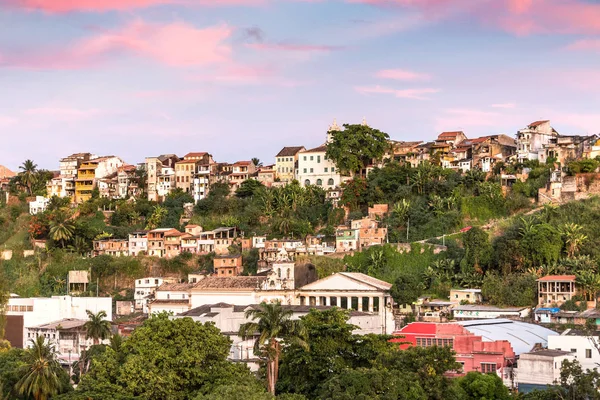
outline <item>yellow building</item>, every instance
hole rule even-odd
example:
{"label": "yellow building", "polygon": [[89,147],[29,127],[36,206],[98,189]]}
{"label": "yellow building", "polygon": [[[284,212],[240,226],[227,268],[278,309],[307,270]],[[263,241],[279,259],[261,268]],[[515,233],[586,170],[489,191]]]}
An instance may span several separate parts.
{"label": "yellow building", "polygon": [[98,165],[98,160],[89,160],[81,163],[81,164],[77,171],[77,178],[75,182],[75,203],[81,203],[91,199],[93,190],[95,186],[96,172]]}
{"label": "yellow building", "polygon": [[276,156],[276,162],[275,166],[276,176],[283,182],[289,182],[296,178],[296,173],[298,158],[298,154],[306,149],[302,146],[297,146],[295,147],[284,147]]}

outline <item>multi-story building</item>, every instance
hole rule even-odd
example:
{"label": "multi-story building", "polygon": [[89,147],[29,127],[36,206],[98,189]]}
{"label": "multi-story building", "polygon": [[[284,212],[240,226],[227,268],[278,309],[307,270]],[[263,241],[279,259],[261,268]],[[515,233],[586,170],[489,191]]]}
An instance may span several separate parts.
{"label": "multi-story building", "polygon": [[147,185],[148,197],[148,201],[163,201],[166,195],[168,195],[175,187],[175,163],[179,162],[179,157],[174,154],[167,154],[156,157],[152,157],[146,158]]}
{"label": "multi-story building", "polygon": [[[184,191],[189,193],[194,191],[195,182],[194,180],[198,173],[198,166],[203,165],[208,167],[210,172],[210,168],[214,163],[211,155],[205,152],[187,153],[182,160],[178,161],[175,165],[175,182],[176,188],[182,189]],[[199,201],[200,197],[200,191],[203,197],[207,194],[207,190],[202,190],[202,192],[198,186],[198,191],[197,196]]]}
{"label": "multi-story building", "polygon": [[135,289],[134,293],[135,309],[141,311],[146,314],[148,313],[148,302],[154,298],[154,294],[157,289],[164,283],[174,283],[175,279],[171,278],[153,277],[148,277],[144,278],[135,280]]}
{"label": "multi-story building", "polygon": [[117,174],[117,179],[118,183],[117,188],[117,197],[123,199],[130,197],[137,197],[143,188],[140,188],[138,184],[139,180],[136,174],[136,167],[132,165],[124,165],[118,169]]}
{"label": "multi-story building", "polygon": [[30,202],[29,203],[29,212],[31,215],[35,215],[39,213],[43,213],[47,208],[50,201],[50,199],[43,196],[36,196],[35,200]]}
{"label": "multi-story building", "polygon": [[472,162],[472,166],[484,172],[491,172],[494,166],[498,162],[505,162],[516,153],[517,145],[514,139],[506,135],[499,134],[497,135],[491,135],[465,141],[463,144],[467,143],[471,146]]}
{"label": "multi-story building", "polygon": [[298,158],[298,166],[297,179],[302,186],[314,185],[330,189],[338,187],[342,182],[342,178],[334,162],[326,158],[327,147],[325,144],[318,147],[300,152]]}
{"label": "multi-story building", "polygon": [[96,157],[88,153],[76,153],[64,158],[60,159],[59,164],[59,175],[50,180],[47,184],[47,192],[49,197],[57,196],[62,198],[65,197],[69,197],[74,198],[75,194],[75,180],[78,174],[78,170],[82,162],[89,160]]}
{"label": "multi-story building", "polygon": [[148,256],[165,257],[166,255],[166,247],[165,243],[167,234],[173,234],[182,233],[172,228],[161,228],[152,230],[147,233],[148,237]]}
{"label": "multi-story building", "polygon": [[516,369],[515,378],[515,384],[518,389],[519,393],[528,393],[534,390],[545,390],[550,386],[555,385],[560,382],[561,376],[561,370],[563,361],[573,362],[576,358],[575,354],[569,351],[554,350],[548,349],[537,349],[531,352],[524,353],[519,356],[518,365]]}
{"label": "multi-story building", "polygon": [[586,158],[593,158],[600,154],[595,148],[598,141],[598,135],[583,136],[573,135],[559,135],[550,138],[548,143],[543,145],[541,150],[538,154],[538,158],[541,162],[545,162],[549,159],[553,159],[557,162],[564,166],[570,161]]}
{"label": "multi-story building", "polygon": [[199,163],[196,167],[196,172],[193,179],[192,194],[194,198],[195,202],[197,202],[207,197],[210,189],[210,186],[213,182],[217,165],[216,163]]}
{"label": "multi-story building", "polygon": [[93,190],[97,187],[97,183],[99,179],[107,178],[111,175],[116,175],[118,168],[122,166],[125,163],[120,158],[113,156],[106,156],[83,161],[81,163],[75,184],[75,202],[80,203],[88,200],[91,198]]}
{"label": "multi-story building", "polygon": [[231,166],[231,172],[228,177],[229,182],[231,191],[234,192],[240,187],[243,182],[251,178],[256,172],[256,167],[252,161],[238,161]]}
{"label": "multi-story building", "polygon": [[358,230],[349,228],[346,226],[342,226],[337,228],[336,233],[336,252],[345,252],[354,251],[358,250],[359,243],[359,239]]}
{"label": "multi-story building", "polygon": [[178,256],[181,252],[181,239],[185,234],[175,229],[167,231],[164,235],[165,253],[165,257],[170,258]]}
{"label": "multi-story building", "polygon": [[213,262],[215,275],[220,276],[239,276],[243,272],[242,257],[241,255],[219,255],[214,257]]}
{"label": "multi-story building", "polygon": [[298,156],[300,152],[307,150],[302,146],[292,146],[290,147],[284,147],[276,156],[276,163],[275,165],[276,175],[279,180],[285,183],[288,183],[295,179],[298,166]]}
{"label": "multi-story building", "polygon": [[551,142],[551,139],[555,139],[558,135],[558,132],[551,127],[549,120],[534,121],[525,128],[518,131],[517,134],[517,159],[520,163],[526,160],[535,160],[539,159],[540,151],[543,151],[543,147]]}
{"label": "multi-story building", "polygon": [[93,255],[96,256],[103,255],[107,255],[116,257],[125,256],[129,255],[129,240],[125,239],[105,239],[101,240],[93,240]]}
{"label": "multi-story building", "polygon": [[261,183],[266,187],[272,187],[272,186],[276,180],[277,175],[274,164],[265,166],[259,167],[256,173],[256,177],[257,181]]}
{"label": "multi-story building", "polygon": [[147,231],[136,231],[129,234],[128,247],[130,257],[131,256],[136,256],[142,253],[147,254],[148,250],[148,236]]}
{"label": "multi-story building", "polygon": [[572,299],[577,293],[576,276],[574,275],[548,275],[537,280],[538,284],[538,307],[546,307],[554,304],[558,306],[562,305],[565,302]]}
{"label": "multi-story building", "polygon": [[588,336],[579,330],[573,329],[568,329],[561,334],[555,334],[548,337],[548,349],[552,350],[567,351],[573,354],[579,362],[584,370],[588,369],[591,370],[597,368],[600,363],[600,352],[596,349],[596,344],[600,344],[600,338],[597,333],[593,336]]}
{"label": "multi-story building", "polygon": [[358,244],[357,242],[358,251],[374,245],[381,245],[385,243],[387,239],[387,228],[379,228],[379,222],[370,218],[363,218],[363,219],[351,221],[350,226],[351,230],[354,230],[358,231]]}

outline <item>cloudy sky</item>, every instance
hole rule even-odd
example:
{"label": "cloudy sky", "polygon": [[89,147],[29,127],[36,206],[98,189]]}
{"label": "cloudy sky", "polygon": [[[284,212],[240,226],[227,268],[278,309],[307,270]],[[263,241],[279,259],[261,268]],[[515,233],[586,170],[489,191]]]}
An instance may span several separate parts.
{"label": "cloudy sky", "polygon": [[41,167],[57,169],[59,158],[78,151],[118,155],[131,164],[141,162],[144,157],[173,152],[182,155],[189,151],[210,151],[218,161],[232,161],[254,157],[270,163],[283,145],[317,146],[323,142],[327,127],[335,117],[341,123],[359,123],[365,116],[369,124],[384,131],[397,140],[429,140],[443,130],[464,130],[469,137],[495,133],[513,134],[532,120],[549,119],[560,133],[600,133],[600,2],[589,0],[0,0],[0,163],[15,169],[26,157],[35,160]]}

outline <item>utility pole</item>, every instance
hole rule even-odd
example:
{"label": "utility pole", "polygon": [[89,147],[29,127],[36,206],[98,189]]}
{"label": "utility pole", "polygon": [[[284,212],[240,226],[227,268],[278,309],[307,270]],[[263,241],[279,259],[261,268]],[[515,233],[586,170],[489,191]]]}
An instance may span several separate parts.
{"label": "utility pole", "polygon": [[409,235],[410,223],[410,219],[408,216],[407,223],[407,230],[406,239],[408,243],[409,241]]}

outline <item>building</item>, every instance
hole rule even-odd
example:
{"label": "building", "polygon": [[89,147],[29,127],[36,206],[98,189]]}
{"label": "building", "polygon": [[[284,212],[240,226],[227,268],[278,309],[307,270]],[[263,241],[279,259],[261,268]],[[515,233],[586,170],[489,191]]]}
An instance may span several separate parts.
{"label": "building", "polygon": [[139,253],[148,254],[148,235],[147,231],[136,231],[129,234],[128,247],[128,252],[129,256],[136,256],[141,254]]}
{"label": "building", "polygon": [[560,335],[555,334],[548,337],[548,349],[552,350],[567,351],[574,354],[576,359],[581,365],[584,370],[588,369],[592,370],[600,365],[600,353],[597,346],[600,344],[600,336],[590,336],[586,333],[582,331],[574,329],[568,329]]}
{"label": "building", "polygon": [[64,158],[60,159],[59,164],[59,175],[50,180],[47,184],[47,193],[49,198],[56,196],[63,198],[68,197],[74,198],[75,194],[75,180],[78,174],[78,170],[82,162],[95,157],[88,153],[76,153]]}
{"label": "building", "polygon": [[148,307],[147,307],[149,300],[153,299],[155,291],[164,283],[173,283],[176,281],[172,278],[150,277],[145,277],[147,278],[137,279],[135,282],[134,298],[135,304],[135,309],[141,311],[146,314],[148,313]]}
{"label": "building", "polygon": [[164,257],[170,258],[178,256],[181,252],[181,241],[183,236],[187,235],[175,229],[171,229],[164,233],[164,240],[165,250]]}
{"label": "building", "polygon": [[342,178],[338,171],[334,162],[326,158],[326,153],[327,149],[326,144],[318,147],[303,151],[299,153],[297,179],[302,186],[316,185],[328,189],[332,189],[338,187],[342,182]]}
{"label": "building", "polygon": [[9,341],[12,347],[25,348],[32,337],[27,335],[27,329],[56,321],[67,319],[72,319],[87,320],[88,318],[86,311],[89,310],[94,313],[105,311],[107,315],[106,320],[112,320],[112,299],[109,297],[86,297],[54,296],[50,298],[31,298],[11,297],[5,307],[6,319],[6,328],[5,339]]}
{"label": "building", "polygon": [[449,131],[448,132],[444,132],[440,133],[435,141],[436,145],[448,145],[452,148],[457,146],[467,139],[466,134],[462,131]]}
{"label": "building", "polygon": [[337,227],[336,234],[336,252],[347,252],[354,251],[358,250],[359,246],[359,233],[358,229],[352,229],[345,226]]}
{"label": "building", "polygon": [[159,228],[147,232],[148,252],[148,256],[165,257],[167,253],[166,248],[166,235],[172,235],[180,234],[182,233],[172,228]]}
{"label": "building", "polygon": [[[207,170],[210,175],[210,167],[214,162],[211,155],[205,152],[193,152],[185,155],[182,160],[175,163],[175,184],[177,188],[189,193],[196,191],[197,201],[205,197],[208,192],[208,187],[202,177],[206,177],[204,172]],[[200,165],[204,166],[200,172],[199,168]],[[196,183],[195,179],[199,179]]]}
{"label": "building", "polygon": [[460,146],[467,144],[471,146],[472,166],[484,172],[491,172],[497,162],[505,162],[516,153],[517,145],[514,139],[506,135],[499,134],[497,135],[491,135],[465,141]]}
{"label": "building", "polygon": [[374,313],[379,316],[379,332],[383,334],[390,334],[395,330],[395,324],[392,311],[393,301],[389,293],[392,285],[388,283],[361,273],[340,272],[300,287],[296,292],[295,300],[297,305],[322,306],[334,306],[344,309]]}
{"label": "building", "polygon": [[148,314],[154,314],[162,312],[170,312],[177,314],[190,310],[191,306],[190,291],[198,283],[162,283],[154,293],[154,300],[148,302]]}
{"label": "building", "polygon": [[542,162],[547,162],[550,158],[564,166],[570,161],[577,160],[584,158],[594,158],[599,153],[595,150],[598,139],[598,135],[581,136],[577,135],[557,135],[550,138],[547,144],[542,145],[542,149],[538,154],[538,159]]}
{"label": "building", "polygon": [[356,230],[358,235],[358,241],[357,245],[359,251],[375,245],[383,245],[387,240],[387,228],[379,228],[379,222],[370,218],[363,218],[363,219],[351,221],[350,225],[351,229]]}
{"label": "building", "polygon": [[91,199],[92,193],[97,186],[100,179],[105,179],[112,175],[116,176],[118,168],[124,165],[124,161],[119,158],[114,156],[106,156],[82,161],[78,169],[77,178],[75,182],[75,202],[80,203]]}
{"label": "building", "polygon": [[[71,318],[61,319],[61,320],[43,324],[27,328],[27,339],[32,340],[40,336],[44,337],[47,343],[55,346],[59,362],[65,366],[70,367],[72,363],[78,361],[84,351],[94,344],[93,339],[87,337],[87,331],[85,327],[87,320]],[[110,341],[105,340],[100,342],[106,344]]]}
{"label": "building", "polygon": [[537,280],[538,284],[538,307],[560,306],[565,302],[572,299],[577,293],[576,276],[574,275],[548,275]]}
{"label": "building", "polygon": [[32,215],[36,215],[36,214],[45,212],[51,200],[43,196],[36,196],[34,201],[29,202],[29,213]]}
{"label": "building", "polygon": [[524,353],[519,356],[518,365],[515,375],[515,383],[520,393],[528,393],[534,390],[545,390],[550,385],[560,384],[560,374],[563,361],[567,360],[571,362],[575,360],[575,354],[569,351],[565,351],[545,349],[541,349],[532,352]]}
{"label": "building", "polygon": [[481,292],[481,289],[464,289],[450,289],[450,301],[457,305],[463,303],[482,303],[483,300]]}
{"label": "building", "polygon": [[538,160],[540,152],[544,152],[544,145],[548,144],[558,136],[558,132],[551,127],[549,120],[541,120],[530,123],[526,128],[522,129],[517,132],[517,159],[520,163],[526,160]]}
{"label": "building", "polygon": [[427,347],[436,345],[451,347],[456,353],[456,359],[462,366],[461,370],[456,373],[462,375],[473,371],[498,374],[508,386],[513,387],[514,383],[513,367],[519,355],[532,351],[534,348],[545,347],[550,336],[556,332],[537,325],[503,319],[485,320],[465,321],[457,323],[437,323],[417,322],[409,324],[393,334],[403,336],[392,341],[400,344],[401,350],[413,346]]}
{"label": "building", "polygon": [[93,256],[107,255],[116,257],[125,256],[129,256],[129,240],[125,239],[114,239],[93,240]]}
{"label": "building", "polygon": [[117,171],[117,188],[116,197],[123,199],[130,197],[134,197],[138,196],[141,192],[142,188],[138,186],[139,179],[136,173],[137,170],[135,166],[131,165],[124,165],[119,167]]}
{"label": "building", "polygon": [[214,271],[215,275],[220,276],[239,276],[243,272],[242,257],[241,255],[218,255],[213,258]]}
{"label": "building", "polygon": [[266,187],[272,187],[275,182],[277,177],[276,171],[274,165],[263,166],[259,167],[256,173],[256,180],[262,184]]}
{"label": "building", "polygon": [[296,178],[296,173],[298,166],[298,159],[299,153],[306,150],[303,146],[294,146],[290,147],[284,147],[276,156],[276,165],[275,163],[276,176],[279,180],[285,183],[289,183]]}
{"label": "building", "polygon": [[78,295],[87,291],[89,282],[89,272],[82,270],[72,270],[68,272],[67,282],[68,288],[68,294],[76,294]]}
{"label": "building", "polygon": [[166,154],[155,157],[150,157],[145,159],[145,166],[147,174],[147,181],[148,201],[164,201],[164,199],[175,187],[175,163],[179,162],[179,157],[174,154]]}
{"label": "building", "polygon": [[525,318],[530,315],[531,309],[528,307],[508,307],[504,308],[487,305],[464,304],[454,306],[453,309],[454,318],[458,320],[485,319],[508,318],[516,318],[518,319]]}
{"label": "building", "polygon": [[249,179],[255,175],[256,171],[256,167],[252,161],[238,161],[231,165],[231,172],[228,176],[228,180],[230,187],[232,193],[236,191],[241,185],[245,181]]}

